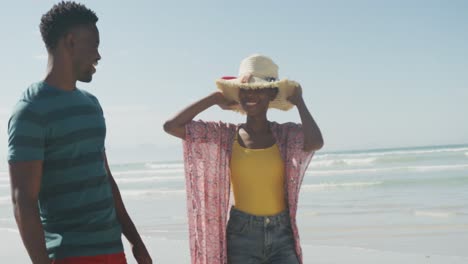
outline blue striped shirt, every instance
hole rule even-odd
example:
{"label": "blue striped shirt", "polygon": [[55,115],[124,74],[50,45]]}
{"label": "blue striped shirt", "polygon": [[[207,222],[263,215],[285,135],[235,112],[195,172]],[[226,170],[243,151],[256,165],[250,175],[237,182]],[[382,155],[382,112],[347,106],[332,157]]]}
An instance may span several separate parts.
{"label": "blue striped shirt", "polygon": [[96,97],[83,90],[65,91],[51,86],[42,81],[30,86],[24,93],[17,104],[9,121],[8,162],[43,160],[43,172],[38,204],[46,241],[46,245],[50,258],[62,258],[74,256],[89,256],[122,252],[121,227],[117,219],[112,192],[104,161],[104,148],[106,128],[103,112]]}

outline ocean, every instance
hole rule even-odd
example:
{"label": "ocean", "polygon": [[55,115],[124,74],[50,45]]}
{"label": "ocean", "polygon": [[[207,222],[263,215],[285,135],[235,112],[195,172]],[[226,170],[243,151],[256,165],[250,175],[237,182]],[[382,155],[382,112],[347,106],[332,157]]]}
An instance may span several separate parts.
{"label": "ocean", "polygon": [[[318,152],[314,157],[305,175],[301,191],[298,215],[298,223],[303,245],[310,245],[328,247],[352,248],[366,250],[430,256],[444,256],[468,260],[468,145],[441,146],[337,152]],[[128,210],[143,237],[161,239],[178,242],[179,250],[188,257],[188,234],[187,229],[184,168],[181,160],[172,162],[144,162],[125,164],[112,164],[111,169],[118,184]],[[8,173],[3,165],[0,170],[0,230],[16,230],[11,207]]]}

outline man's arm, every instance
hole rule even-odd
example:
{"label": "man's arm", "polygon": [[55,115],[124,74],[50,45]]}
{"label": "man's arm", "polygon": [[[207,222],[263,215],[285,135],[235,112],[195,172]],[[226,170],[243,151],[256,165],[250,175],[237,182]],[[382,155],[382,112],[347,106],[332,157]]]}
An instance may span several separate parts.
{"label": "man's arm", "polygon": [[122,231],[125,236],[132,246],[132,250],[135,258],[139,264],[151,264],[152,260],[133,222],[127,212],[122,199],[120,192],[116,183],[111,173],[108,163],[106,155],[104,154],[105,165],[111,186],[118,220],[122,227]]}
{"label": "man's arm", "polygon": [[38,196],[41,184],[43,161],[28,161],[26,162],[11,162],[9,166],[11,189],[11,193],[15,218],[24,244],[31,259],[33,264],[50,264],[51,262],[48,256],[45,243],[44,233],[40,219],[38,205]]}
{"label": "man's arm", "polygon": [[322,148],[324,144],[323,138],[320,130],[318,126],[311,115],[303,99],[302,94],[302,89],[299,85],[295,90],[294,94],[287,99],[296,106],[299,112],[301,120],[304,137],[304,143],[303,150],[308,152],[318,150]]}

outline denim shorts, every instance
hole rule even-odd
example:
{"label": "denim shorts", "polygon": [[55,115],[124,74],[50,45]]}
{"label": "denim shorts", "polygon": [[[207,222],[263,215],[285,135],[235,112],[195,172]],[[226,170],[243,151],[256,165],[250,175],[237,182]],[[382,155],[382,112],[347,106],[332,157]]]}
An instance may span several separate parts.
{"label": "denim shorts", "polygon": [[232,207],[230,212],[230,216],[227,227],[227,244],[228,264],[299,264],[295,249],[295,244],[289,216],[287,210],[272,216],[256,216],[243,212]]}

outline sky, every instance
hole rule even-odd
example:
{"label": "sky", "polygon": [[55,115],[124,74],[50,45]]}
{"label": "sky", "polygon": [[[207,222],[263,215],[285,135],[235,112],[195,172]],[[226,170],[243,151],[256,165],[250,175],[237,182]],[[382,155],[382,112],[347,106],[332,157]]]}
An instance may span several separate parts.
{"label": "sky", "polygon": [[[468,1],[395,0],[390,1],[171,1],[79,1],[97,13],[101,40],[100,51],[102,59],[91,84],[78,83],[78,87],[87,90],[97,96],[104,110],[108,129],[106,144],[108,152],[119,161],[180,159],[181,142],[163,132],[162,124],[185,106],[215,91],[215,79],[227,75],[237,75],[240,61],[251,54],[260,53],[271,57],[279,66],[279,78],[289,78],[301,82],[304,98],[311,113],[321,129],[325,142],[324,151],[385,148],[468,143]],[[3,60],[0,64],[0,136],[0,157],[5,157],[7,149],[7,122],[12,109],[22,92],[31,84],[44,78],[47,60],[47,54],[38,29],[40,17],[58,1],[34,0],[3,2],[0,20],[0,56]],[[243,122],[245,117],[214,106],[197,117],[206,120],[218,120],[237,123]],[[275,110],[269,111],[269,120],[300,122],[297,109],[285,112]]]}

